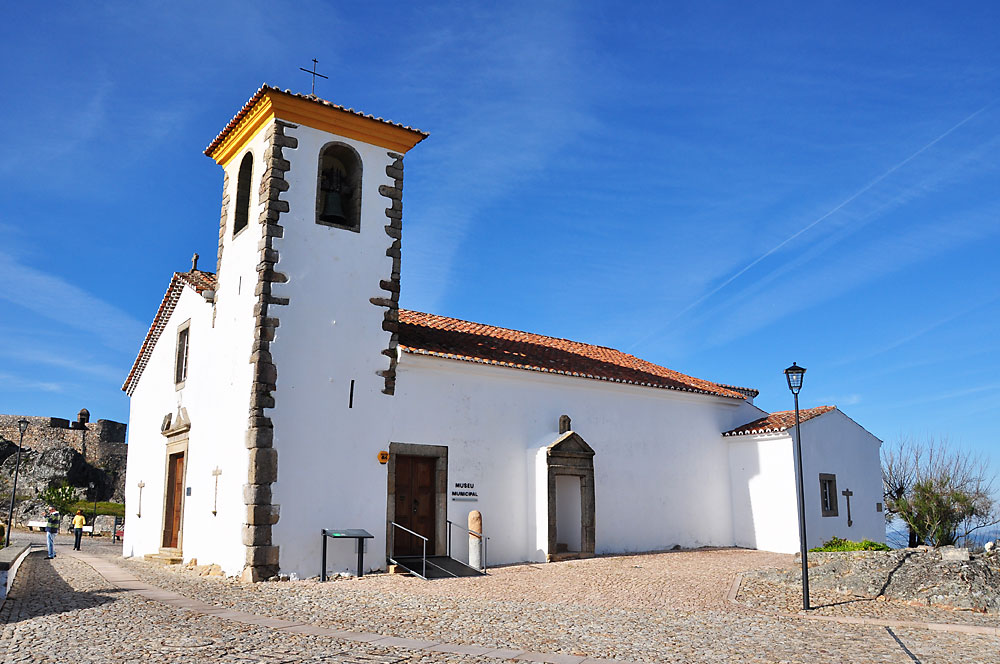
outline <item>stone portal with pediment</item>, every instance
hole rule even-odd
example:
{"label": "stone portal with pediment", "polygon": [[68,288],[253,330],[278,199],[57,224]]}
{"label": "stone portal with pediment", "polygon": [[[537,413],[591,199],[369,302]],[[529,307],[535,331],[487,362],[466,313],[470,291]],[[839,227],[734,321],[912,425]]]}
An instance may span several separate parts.
{"label": "stone portal with pediment", "polygon": [[[548,542],[547,561],[593,557],[595,550],[595,506],[594,451],[579,434],[571,430],[566,430],[546,448],[548,508]],[[571,528],[575,528],[575,516],[579,514],[580,522],[579,545],[576,551],[564,546],[567,539],[575,539],[577,533],[558,533],[559,526],[567,527],[566,513],[561,519],[558,512],[560,507],[573,516]],[[575,502],[576,486],[579,487],[580,502],[578,510]],[[572,491],[568,497],[566,491]]]}

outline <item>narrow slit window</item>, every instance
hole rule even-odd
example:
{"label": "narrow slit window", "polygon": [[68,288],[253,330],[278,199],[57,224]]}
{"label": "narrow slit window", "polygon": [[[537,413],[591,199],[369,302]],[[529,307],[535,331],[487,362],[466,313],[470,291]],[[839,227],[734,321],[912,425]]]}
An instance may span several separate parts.
{"label": "narrow slit window", "polygon": [[821,511],[823,517],[834,517],[839,515],[838,505],[836,478],[835,474],[820,473],[819,478],[820,485]]}
{"label": "narrow slit window", "polygon": [[186,324],[178,330],[176,351],[175,368],[175,384],[178,388],[183,387],[187,375],[189,354],[189,326]]}
{"label": "narrow slit window", "polygon": [[252,153],[248,152],[244,157],[241,163],[238,176],[237,187],[236,203],[233,227],[233,234],[234,236],[247,226],[248,222],[251,187],[253,159]]}

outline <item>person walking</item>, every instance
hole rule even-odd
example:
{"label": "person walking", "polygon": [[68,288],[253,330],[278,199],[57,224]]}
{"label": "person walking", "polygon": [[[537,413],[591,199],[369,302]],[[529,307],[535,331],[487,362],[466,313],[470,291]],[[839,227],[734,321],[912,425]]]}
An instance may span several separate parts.
{"label": "person walking", "polygon": [[76,514],[73,518],[72,523],[75,538],[73,550],[81,550],[81,544],[83,529],[87,519],[83,515],[82,510],[77,510]]}
{"label": "person walking", "polygon": [[50,506],[46,522],[46,538],[48,558],[52,560],[56,556],[54,548],[56,534],[60,524],[60,517],[59,512],[53,507]]}

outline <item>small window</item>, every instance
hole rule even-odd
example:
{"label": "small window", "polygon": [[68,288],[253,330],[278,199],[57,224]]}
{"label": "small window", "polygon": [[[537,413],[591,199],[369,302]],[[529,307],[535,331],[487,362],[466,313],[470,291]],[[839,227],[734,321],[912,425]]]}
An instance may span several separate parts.
{"label": "small window", "polygon": [[335,143],[325,146],[320,154],[318,174],[317,209],[316,223],[360,232],[361,184],[362,170],[361,159],[357,152],[344,144]]}
{"label": "small window", "polygon": [[821,505],[822,517],[834,517],[838,516],[838,506],[836,478],[834,474],[819,473]]}
{"label": "small window", "polygon": [[248,222],[251,187],[253,159],[252,153],[248,152],[244,157],[241,163],[238,176],[237,187],[236,203],[233,227],[233,234],[234,236],[247,226]]}
{"label": "small window", "polygon": [[190,323],[188,320],[178,329],[175,362],[175,385],[177,389],[183,388],[186,379],[189,355],[189,331]]}

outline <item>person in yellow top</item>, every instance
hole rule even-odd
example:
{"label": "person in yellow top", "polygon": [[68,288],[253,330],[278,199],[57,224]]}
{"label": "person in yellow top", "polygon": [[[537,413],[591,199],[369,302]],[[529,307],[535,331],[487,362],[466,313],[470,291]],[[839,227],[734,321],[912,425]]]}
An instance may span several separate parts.
{"label": "person in yellow top", "polygon": [[82,515],[82,510],[77,510],[76,514],[73,518],[72,523],[75,537],[74,550],[81,550],[81,543],[83,530],[82,529],[86,522],[86,518]]}

